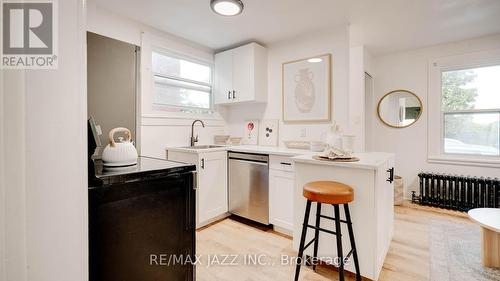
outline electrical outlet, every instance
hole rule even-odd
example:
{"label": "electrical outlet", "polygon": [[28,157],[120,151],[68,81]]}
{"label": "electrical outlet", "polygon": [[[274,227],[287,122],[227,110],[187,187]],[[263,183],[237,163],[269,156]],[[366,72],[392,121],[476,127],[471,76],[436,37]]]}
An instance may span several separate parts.
{"label": "electrical outlet", "polygon": [[302,138],[306,138],[307,136],[307,132],[306,128],[302,128],[300,131],[300,137]]}

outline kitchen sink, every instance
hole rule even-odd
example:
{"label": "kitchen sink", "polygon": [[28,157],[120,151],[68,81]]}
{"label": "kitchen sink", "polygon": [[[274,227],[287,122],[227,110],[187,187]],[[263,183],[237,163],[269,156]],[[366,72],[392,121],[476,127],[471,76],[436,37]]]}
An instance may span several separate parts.
{"label": "kitchen sink", "polygon": [[183,148],[194,149],[198,150],[196,149],[205,149],[220,148],[225,146],[221,145],[197,145],[195,146],[190,146],[182,147]]}

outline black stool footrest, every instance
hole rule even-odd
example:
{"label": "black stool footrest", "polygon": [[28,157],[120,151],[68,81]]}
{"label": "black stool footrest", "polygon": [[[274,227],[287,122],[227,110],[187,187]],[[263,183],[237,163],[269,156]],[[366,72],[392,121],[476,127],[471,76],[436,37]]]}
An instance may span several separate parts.
{"label": "black stool footrest", "polygon": [[310,242],[305,245],[307,246],[304,246],[303,250],[306,250],[315,240],[316,242],[316,238],[313,238]]}
{"label": "black stool footrest", "polygon": [[307,227],[317,230],[331,234],[336,235],[336,232],[332,231],[322,228],[314,226],[308,224]]}
{"label": "black stool footrest", "polygon": [[[343,261],[344,265],[350,258],[350,257],[353,253],[354,249],[351,248],[351,249],[347,255],[347,256],[344,257]],[[339,266],[334,264],[334,267],[339,268]]]}
{"label": "black stool footrest", "polygon": [[348,260],[349,260],[350,256],[353,254],[354,250],[352,247],[351,249],[344,259],[344,262]]}
{"label": "black stool footrest", "polygon": [[[328,219],[334,221],[335,221],[335,218],[333,217],[331,217],[323,215],[318,215],[322,218]],[[345,224],[350,224],[348,221],[340,219],[340,222],[347,223]]]}

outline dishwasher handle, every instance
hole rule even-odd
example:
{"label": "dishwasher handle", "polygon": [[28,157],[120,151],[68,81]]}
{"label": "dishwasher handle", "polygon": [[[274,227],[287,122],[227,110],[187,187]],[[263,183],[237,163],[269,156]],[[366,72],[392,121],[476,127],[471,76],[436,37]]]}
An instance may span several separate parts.
{"label": "dishwasher handle", "polygon": [[264,162],[268,163],[269,159],[269,155],[259,154],[240,153],[238,152],[229,152],[228,154],[228,158],[231,159],[236,159],[252,161]]}
{"label": "dishwasher handle", "polygon": [[257,161],[251,160],[247,160],[235,158],[231,158],[229,159],[230,163],[232,161],[236,162],[245,163],[249,164],[256,165],[268,166],[268,162]]}

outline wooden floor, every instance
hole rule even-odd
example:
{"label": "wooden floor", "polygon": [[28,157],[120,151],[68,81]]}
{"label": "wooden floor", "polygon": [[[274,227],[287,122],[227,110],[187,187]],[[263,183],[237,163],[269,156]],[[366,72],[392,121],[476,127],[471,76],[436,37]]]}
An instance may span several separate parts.
{"label": "wooden floor", "polygon": [[[294,265],[281,265],[281,255],[290,256],[295,256],[296,252],[292,248],[292,241],[269,230],[258,229],[231,219],[226,219],[197,232],[197,254],[202,256],[201,263],[197,267],[197,280],[202,281],[219,280],[237,281],[241,280],[270,281],[293,280],[294,272]],[[429,280],[430,260],[429,252],[428,227],[431,220],[439,220],[463,222],[468,222],[467,218],[455,215],[451,212],[435,212],[428,208],[395,207],[394,236],[379,279],[385,281],[398,281]],[[338,273],[329,267],[320,267],[315,273],[309,267],[302,267],[300,280],[337,280]],[[267,265],[249,264],[247,254],[263,254],[260,261]],[[355,280],[350,277],[345,280]]]}

